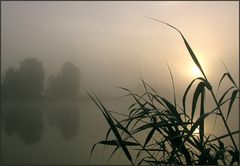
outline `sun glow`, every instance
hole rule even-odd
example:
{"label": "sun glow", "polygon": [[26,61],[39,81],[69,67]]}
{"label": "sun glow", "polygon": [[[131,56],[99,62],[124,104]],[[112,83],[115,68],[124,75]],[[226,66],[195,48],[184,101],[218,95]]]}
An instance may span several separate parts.
{"label": "sun glow", "polygon": [[199,70],[197,66],[193,66],[191,70],[192,74],[194,77],[198,77],[202,76],[202,74],[200,70]]}

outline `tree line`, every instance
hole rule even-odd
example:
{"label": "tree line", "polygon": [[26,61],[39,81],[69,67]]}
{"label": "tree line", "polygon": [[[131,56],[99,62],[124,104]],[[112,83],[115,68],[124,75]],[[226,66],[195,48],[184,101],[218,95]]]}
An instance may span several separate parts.
{"label": "tree line", "polygon": [[45,80],[45,72],[43,68],[42,63],[36,58],[27,58],[20,62],[20,67],[17,69],[10,67],[6,70],[3,76],[2,83],[2,98],[8,100],[29,100],[47,98],[56,99],[60,99],[69,100],[78,99],[80,96],[79,87],[80,89],[80,72],[79,68],[72,63],[68,62],[64,63],[59,73],[51,75],[49,79],[47,79],[46,86],[44,86]]}

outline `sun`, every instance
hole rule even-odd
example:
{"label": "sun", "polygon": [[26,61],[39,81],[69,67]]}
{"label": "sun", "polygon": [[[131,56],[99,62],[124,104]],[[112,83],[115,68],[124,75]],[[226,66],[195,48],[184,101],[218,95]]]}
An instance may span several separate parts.
{"label": "sun", "polygon": [[202,76],[202,74],[200,70],[199,70],[197,66],[194,65],[191,70],[192,74],[194,77],[198,77]]}

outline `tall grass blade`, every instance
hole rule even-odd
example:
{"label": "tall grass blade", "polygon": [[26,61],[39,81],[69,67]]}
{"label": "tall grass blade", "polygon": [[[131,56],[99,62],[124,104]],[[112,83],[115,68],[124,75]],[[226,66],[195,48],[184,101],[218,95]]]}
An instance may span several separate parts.
{"label": "tall grass blade", "polygon": [[162,97],[160,97],[164,103],[165,103],[168,108],[175,116],[177,118],[178,122],[182,122],[182,120],[179,114],[174,106],[175,105],[172,105],[169,101]]}
{"label": "tall grass blade", "polygon": [[[133,164],[132,162],[132,158],[126,146],[119,133],[112,119],[110,114],[103,105],[97,96],[96,97],[98,101],[100,107],[101,106],[100,108],[103,113],[105,117],[105,119],[106,119],[114,134],[118,141],[120,147],[121,147],[129,161]],[[95,102],[96,102],[95,99],[94,99],[91,97]]]}
{"label": "tall grass blade", "polygon": [[236,96],[238,92],[238,90],[234,90],[232,93],[231,100],[230,101],[228,110],[226,120],[228,119],[230,112],[232,109],[231,109],[234,102],[236,98]]}
{"label": "tall grass blade", "polygon": [[206,113],[198,118],[197,120],[191,128],[189,132],[188,132],[186,137],[183,141],[182,143],[178,148],[178,149],[182,146],[183,146],[184,143],[188,140],[190,136],[192,136],[193,133],[203,120],[211,114],[213,113],[209,112],[207,113]]}
{"label": "tall grass blade", "polygon": [[199,78],[195,78],[194,81],[193,79],[186,89],[183,96],[182,102],[183,106],[184,114],[186,114],[186,98],[189,91],[191,87],[196,80],[205,81],[205,79],[201,77],[197,77]]}
{"label": "tall grass blade", "polygon": [[221,104],[224,98],[230,90],[234,88],[235,87],[231,87],[227,89],[221,97],[218,102],[220,104]]}
{"label": "tall grass blade", "polygon": [[234,84],[237,89],[238,89],[238,87],[232,77],[230,73],[226,72],[228,73],[224,73],[222,77],[219,82],[218,86],[218,90],[219,89],[222,82],[225,77],[227,76],[232,83]]}
{"label": "tall grass blade", "polygon": [[[200,116],[204,116],[205,110],[204,105],[205,107],[205,90],[203,87],[203,90],[201,94],[201,99],[200,112]],[[199,128],[200,143],[202,145],[203,144],[204,132],[204,118],[203,121],[200,123]]]}
{"label": "tall grass blade", "polygon": [[115,153],[116,153],[119,148],[119,146],[116,146],[116,147],[109,157],[108,160],[108,164]]}
{"label": "tall grass blade", "polygon": [[175,85],[173,77],[173,75],[170,68],[168,63],[167,62],[167,66],[170,73],[172,85],[173,86],[173,90],[174,104],[175,108],[177,108],[176,105],[177,105],[176,102],[176,94]]}
{"label": "tall grass blade", "polygon": [[[112,145],[119,146],[119,144],[118,140],[107,140],[105,141],[101,141],[97,143],[107,145]],[[123,143],[127,146],[137,146],[140,144],[133,142],[127,141],[123,141]]]}
{"label": "tall grass blade", "polygon": [[140,72],[141,78],[141,80],[144,87],[146,93],[151,102],[152,102],[152,100],[148,91],[147,87],[143,78],[142,74]]}
{"label": "tall grass blade", "polygon": [[181,36],[184,41],[186,48],[187,46],[188,51],[190,54],[194,62],[198,67],[206,80],[207,80],[206,77],[206,76],[198,60],[190,46],[187,41],[183,35],[180,30],[179,30],[175,27],[167,23],[151,17],[146,17],[149,18],[164,24],[176,30]]}
{"label": "tall grass blade", "polygon": [[144,145],[144,149],[145,147],[148,143],[152,137],[155,131],[155,130],[154,126],[151,131],[149,133],[146,139]]}
{"label": "tall grass blade", "polygon": [[193,120],[194,115],[195,113],[197,101],[200,94],[203,93],[205,85],[205,83],[204,82],[200,82],[196,88],[196,89],[193,96],[192,105],[191,119]]}
{"label": "tall grass blade", "polygon": [[[130,133],[126,128],[122,126],[120,122],[115,119],[117,123],[116,127],[120,128],[121,129],[126,133],[134,140],[136,141],[136,145],[138,145],[142,147],[144,150],[145,148],[132,136],[134,135]],[[157,161],[156,159],[149,151],[145,150],[151,157],[153,159]]]}
{"label": "tall grass blade", "polygon": [[88,162],[89,163],[91,159],[91,157],[95,148],[98,143],[95,143],[92,148],[90,154],[90,156]]}
{"label": "tall grass blade", "polygon": [[231,81],[235,86],[238,90],[239,90],[239,89],[236,84],[229,71],[226,66],[224,62],[222,62],[227,72],[228,74],[229,72],[229,76],[228,76]]}
{"label": "tall grass blade", "polygon": [[230,134],[226,134],[215,138],[208,141],[210,142],[217,141],[215,140],[220,140],[226,137],[229,137],[231,135],[239,134],[240,130],[236,130],[238,131],[231,132]]}

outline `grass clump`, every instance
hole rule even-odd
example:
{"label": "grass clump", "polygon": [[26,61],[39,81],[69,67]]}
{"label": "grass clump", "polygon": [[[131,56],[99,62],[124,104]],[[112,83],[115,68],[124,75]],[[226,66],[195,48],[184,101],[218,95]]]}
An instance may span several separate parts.
{"label": "grass clump", "polygon": [[[104,116],[110,127],[106,135],[105,139],[95,144],[92,149],[91,156],[96,144],[101,144],[116,147],[109,157],[109,160],[118,149],[122,149],[129,162],[133,165],[149,164],[152,165],[168,164],[181,165],[185,164],[190,165],[217,165],[222,164],[226,165],[239,164],[239,148],[233,137],[235,134],[239,134],[239,129],[230,129],[229,125],[227,121],[230,114],[232,113],[234,101],[239,98],[240,90],[229,72],[224,73],[219,82],[217,89],[221,86],[222,81],[227,78],[231,81],[231,86],[227,88],[220,98],[217,98],[210,83],[207,78],[196,56],[182,33],[176,28],[169,24],[153,18],[150,19],[160,22],[176,30],[181,36],[192,59],[201,72],[203,77],[194,78],[188,86],[182,98],[182,104],[177,104],[176,99],[174,82],[170,67],[169,69],[172,80],[174,95],[174,101],[172,102],[160,95],[148,84],[142,78],[141,80],[145,92],[141,95],[133,92],[126,88],[119,87],[128,93],[126,96],[133,98],[134,102],[128,107],[129,115],[121,115],[124,118],[120,120],[113,114],[114,112],[107,109],[99,99],[99,98],[88,93],[91,98],[95,103]],[[220,119],[226,129],[226,133],[220,136],[216,136],[212,134],[206,134],[204,129],[205,121],[210,115],[214,115]],[[206,110],[206,94],[214,99],[214,108],[211,110]],[[192,103],[190,113],[186,107],[186,98],[191,98]],[[198,105],[200,111],[199,116],[196,115]],[[109,138],[110,133],[114,134],[114,139]],[[195,129],[199,129],[199,134],[194,134]],[[195,89],[192,88],[194,83],[198,83]],[[225,143],[224,139],[230,139],[228,144]],[[223,111],[227,111],[227,115],[223,115]],[[227,105],[227,110],[223,110],[225,105]],[[193,96],[188,95],[193,91]]]}

